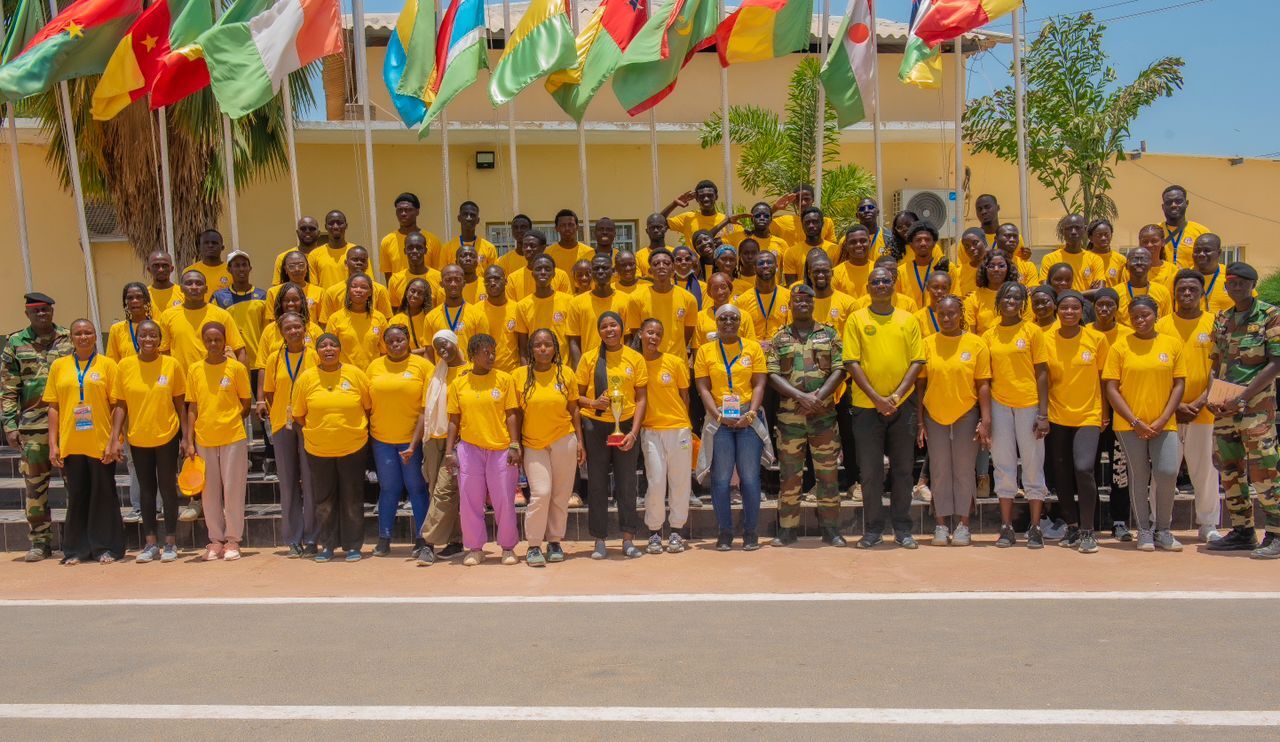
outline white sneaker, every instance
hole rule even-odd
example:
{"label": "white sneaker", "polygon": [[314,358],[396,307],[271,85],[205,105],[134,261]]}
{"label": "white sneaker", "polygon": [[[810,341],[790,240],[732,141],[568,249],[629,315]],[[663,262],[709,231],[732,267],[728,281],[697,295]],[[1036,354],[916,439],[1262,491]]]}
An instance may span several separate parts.
{"label": "white sneaker", "polygon": [[202,513],[201,499],[194,499],[189,506],[180,508],[178,520],[181,522],[193,522],[199,519]]}
{"label": "white sneaker", "polygon": [[1200,540],[1205,543],[1210,543],[1221,539],[1221,535],[1215,526],[1209,525],[1200,525],[1198,535]]}
{"label": "white sneaker", "polygon": [[963,524],[959,524],[956,528],[952,537],[952,546],[969,546],[971,543],[971,533],[969,528]]}
{"label": "white sneaker", "polygon": [[918,483],[913,487],[912,494],[913,499],[922,501],[929,504],[932,500],[932,496],[931,491],[928,485],[923,483]]}
{"label": "white sneaker", "polygon": [[1052,521],[1042,517],[1039,524],[1043,535],[1046,540],[1060,540],[1065,536],[1068,525],[1063,519],[1056,519]]}
{"label": "white sneaker", "polygon": [[855,502],[860,502],[863,500],[862,489],[862,485],[856,482],[850,490],[850,499]]}
{"label": "white sneaker", "polygon": [[948,527],[945,525],[936,525],[933,535],[932,545],[937,546],[947,546],[950,533]]}

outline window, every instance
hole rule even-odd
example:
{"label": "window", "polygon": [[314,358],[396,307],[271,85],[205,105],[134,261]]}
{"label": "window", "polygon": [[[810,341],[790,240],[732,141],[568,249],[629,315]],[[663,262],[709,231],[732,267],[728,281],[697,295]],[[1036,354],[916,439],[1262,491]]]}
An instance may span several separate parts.
{"label": "window", "polygon": [[[490,222],[485,225],[486,238],[495,245],[500,256],[509,252],[515,247],[513,246],[509,222]],[[635,250],[637,248],[638,220],[615,220],[617,231],[615,242],[615,249]],[[559,239],[552,222],[534,222],[533,229],[543,234],[550,245]],[[579,239],[583,239],[582,228],[579,229]],[[591,241],[594,242],[594,234]]]}
{"label": "window", "polygon": [[85,202],[85,217],[91,242],[123,240],[125,237],[119,228],[114,208],[110,202],[91,200]]}

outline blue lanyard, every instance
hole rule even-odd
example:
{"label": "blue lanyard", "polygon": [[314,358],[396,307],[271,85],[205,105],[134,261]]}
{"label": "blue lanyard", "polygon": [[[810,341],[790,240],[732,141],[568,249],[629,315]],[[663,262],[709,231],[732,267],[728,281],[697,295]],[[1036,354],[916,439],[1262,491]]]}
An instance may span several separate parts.
{"label": "blue lanyard", "polygon": [[76,367],[76,371],[79,388],[79,400],[82,404],[85,400],[84,389],[84,380],[96,356],[96,350],[87,361],[83,369],[81,369],[78,357],[73,354],[73,361]]}
{"label": "blue lanyard", "polygon": [[929,271],[932,266],[926,267],[925,278],[922,280],[920,276],[918,264],[912,262],[913,271],[920,293],[921,300],[920,303],[925,305],[925,284],[928,279]]}
{"label": "blue lanyard", "polygon": [[1221,264],[1215,270],[1213,277],[1209,282],[1204,295],[1205,308],[1207,311],[1210,307],[1210,300],[1212,292],[1215,286],[1221,271]]}
{"label": "blue lanyard", "polygon": [[[768,311],[765,310],[762,300],[760,292],[758,288],[754,290],[757,301],[758,307],[762,315],[764,326],[764,331],[767,336],[769,318],[775,306],[778,291],[776,286],[773,291]],[[723,345],[721,348],[723,354]]]}
{"label": "blue lanyard", "polygon": [[455,315],[451,318],[449,314],[449,310],[447,304],[443,306],[443,310],[446,321],[451,332],[456,332],[457,327],[461,320],[462,314],[465,307],[465,301],[464,301],[459,307]]}
{"label": "blue lanyard", "polygon": [[290,379],[291,384],[295,381],[302,368],[305,357],[306,347],[300,354],[296,366],[291,366],[289,359],[289,352],[285,346],[283,353],[287,373]]}
{"label": "blue lanyard", "polygon": [[936,317],[934,309],[932,307],[928,308],[929,317],[935,332],[940,332],[940,328],[938,323]]}
{"label": "blue lanyard", "polygon": [[130,334],[131,340],[136,353],[138,353],[140,349],[134,325],[131,320],[126,320]]}
{"label": "blue lanyard", "polygon": [[[1128,293],[1128,295],[1131,300],[1134,298],[1133,289],[1131,282],[1126,282],[1126,286]],[[1150,294],[1150,284],[1149,282],[1146,288],[1147,294]]]}
{"label": "blue lanyard", "polygon": [[1181,242],[1186,226],[1186,224],[1175,233],[1171,230],[1166,231],[1166,242],[1172,245],[1172,258],[1175,263],[1177,262],[1178,249]]}
{"label": "blue lanyard", "polygon": [[717,340],[725,368],[728,387],[729,392],[733,393],[734,387],[732,372],[732,367],[740,358],[745,347],[741,340],[739,340],[740,349],[737,355],[731,360],[729,359],[723,342],[718,339]]}

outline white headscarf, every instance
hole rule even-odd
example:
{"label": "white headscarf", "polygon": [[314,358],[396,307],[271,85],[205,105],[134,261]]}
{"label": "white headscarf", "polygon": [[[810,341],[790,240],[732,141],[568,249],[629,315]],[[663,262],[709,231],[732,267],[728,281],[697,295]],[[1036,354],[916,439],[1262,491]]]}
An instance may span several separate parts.
{"label": "white headscarf", "polygon": [[[447,404],[447,381],[449,365],[442,357],[435,367],[433,375],[428,384],[424,405],[424,438],[440,438],[447,434],[448,425]],[[459,341],[455,333],[449,330],[439,330],[432,338],[433,348],[435,340],[444,339],[449,341],[456,347]]]}

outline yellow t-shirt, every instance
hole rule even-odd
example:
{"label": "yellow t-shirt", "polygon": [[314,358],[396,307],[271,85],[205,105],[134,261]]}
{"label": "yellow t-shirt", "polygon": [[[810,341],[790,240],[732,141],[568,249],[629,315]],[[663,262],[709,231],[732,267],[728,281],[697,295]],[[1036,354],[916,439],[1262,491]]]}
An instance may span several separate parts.
{"label": "yellow t-shirt", "polygon": [[[408,269],[408,262],[404,249],[407,235],[397,230],[387,234],[381,239],[379,247],[379,272],[385,274],[394,274]],[[420,230],[426,241],[427,248],[426,255],[431,255],[433,250],[439,253],[441,244],[438,237],[432,233],[424,230]]]}
{"label": "yellow t-shirt", "polygon": [[977,289],[977,278],[978,268],[970,265],[965,258],[952,264],[953,269],[952,276],[953,282],[952,293],[962,298],[966,298]]}
{"label": "yellow t-shirt", "polygon": [[180,367],[189,368],[194,363],[208,356],[203,343],[202,332],[205,325],[211,322],[221,323],[226,329],[226,345],[230,352],[244,348],[245,344],[233,318],[227,311],[211,304],[206,304],[202,308],[193,310],[180,306],[169,309],[160,318],[158,322],[162,330],[161,351],[168,353],[178,360]]}
{"label": "yellow t-shirt", "polygon": [[[308,283],[303,286],[303,291],[307,306],[309,319],[316,320],[320,317],[320,307],[324,291],[320,286],[314,283]],[[275,320],[275,309],[280,290],[283,284],[277,284],[267,289],[265,305],[265,318],[269,321]]]}
{"label": "yellow t-shirt", "polygon": [[[520,353],[517,346],[515,333],[517,325],[516,312],[516,303],[508,299],[503,305],[496,305],[486,301],[479,305],[483,309],[487,323],[496,342],[495,368],[510,373],[514,372],[520,363]],[[567,358],[567,348],[561,348],[562,357]]]}
{"label": "yellow t-shirt", "polygon": [[[740,248],[742,241],[748,238],[756,240],[762,253],[767,252],[773,253],[780,268],[790,244],[786,239],[770,233],[764,239],[742,230],[738,230],[724,236],[723,242],[732,246],[736,249]],[[803,242],[803,233],[798,240]]]}
{"label": "yellow t-shirt", "polygon": [[410,442],[425,400],[426,385],[434,369],[434,365],[422,357],[411,354],[401,361],[392,361],[386,356],[379,357],[370,364],[367,370],[372,406],[370,417],[370,433],[376,441],[391,444],[406,444]]}
{"label": "yellow t-shirt", "polygon": [[783,257],[782,264],[778,267],[783,276],[796,276],[803,280],[805,263],[809,252],[818,246],[827,254],[833,266],[838,263],[841,251],[840,246],[833,242],[825,240],[819,245],[810,245],[802,239],[798,242],[789,245]]}
{"label": "yellow t-shirt", "polygon": [[1180,234],[1177,230],[1172,230],[1167,223],[1161,220],[1161,224],[1165,238],[1164,249],[1167,259],[1175,263],[1180,268],[1194,268],[1193,253],[1194,243],[1199,236],[1211,232],[1207,227],[1189,219]]}
{"label": "yellow t-shirt", "polygon": [[[1210,356],[1214,349],[1212,337],[1216,316],[1208,312],[1202,312],[1198,318],[1189,320],[1172,313],[1158,320],[1155,327],[1156,331],[1177,339],[1182,347],[1182,354],[1186,375],[1182,403],[1187,404],[1193,402],[1202,395],[1210,382],[1212,368]],[[1214,424],[1214,417],[1206,405],[1192,422],[1199,424]]]}
{"label": "yellow t-shirt", "polygon": [[153,449],[167,443],[180,432],[180,423],[173,399],[182,397],[185,392],[184,376],[178,362],[171,357],[161,355],[155,360],[146,363],[135,355],[120,360],[110,396],[113,402],[124,402],[127,415],[126,437],[131,446]]}
{"label": "yellow t-shirt", "polygon": [[[526,265],[508,275],[506,293],[509,300],[517,302],[533,294],[536,289],[536,280]],[[550,283],[551,288],[557,293],[573,295],[573,289],[569,274],[564,270],[556,268]]]}
{"label": "yellow t-shirt", "polygon": [[1048,362],[1048,353],[1043,333],[1033,322],[1022,321],[1014,325],[997,324],[984,333],[983,338],[990,352],[992,368],[992,396],[995,401],[1012,408],[1025,408],[1037,405],[1038,393],[1034,365]]}
{"label": "yellow t-shirt", "polygon": [[[770,232],[782,239],[789,245],[804,241],[805,237],[800,216],[796,214],[783,214],[774,216],[770,226]],[[821,237],[824,241],[835,242],[836,238],[834,220],[829,217],[824,217]]]}
{"label": "yellow t-shirt", "polygon": [[[910,312],[896,308],[888,315],[877,314],[868,307],[856,310],[846,323],[843,334],[843,355],[845,362],[855,361],[860,364],[873,389],[882,396],[891,395],[901,382],[911,364],[925,361],[923,342],[918,324]],[[856,384],[851,384],[853,407],[874,408],[872,401]],[[909,387],[903,401],[911,395],[914,389]]]}
{"label": "yellow t-shirt", "polygon": [[526,262],[522,254],[514,249],[511,249],[501,255],[497,261],[497,265],[503,269],[504,275],[509,277],[515,271],[526,266]]}
{"label": "yellow t-shirt", "polygon": [[138,354],[138,349],[135,343],[136,333],[136,324],[127,319],[113,323],[110,328],[105,350],[108,357],[118,362],[124,358]]}
{"label": "yellow t-shirt", "polygon": [[740,327],[739,334],[761,342],[770,342],[779,329],[790,321],[789,307],[790,291],[784,287],[778,286],[772,296],[768,293],[761,294],[756,286],[736,296],[733,302],[741,311],[743,318],[750,317],[756,333],[750,336],[745,335]]}
{"label": "yellow t-shirt", "polygon": [[869,274],[874,267],[873,262],[869,260],[864,264],[859,266],[849,262],[839,264],[833,270],[832,284],[835,289],[857,299],[866,296],[868,292],[868,282]]}
{"label": "yellow t-shirt", "polygon": [[[277,323],[273,322],[267,324],[263,331],[256,356],[257,364],[253,369],[258,370],[266,369],[266,361],[269,355],[283,347],[284,341]],[[306,329],[303,340],[305,347],[314,349],[315,342],[323,332],[320,326],[313,322],[309,322]]]}
{"label": "yellow t-shirt", "polygon": [[[897,270],[895,288],[895,293],[901,294],[911,298],[919,308],[930,305],[930,299],[927,289],[927,283],[930,277],[936,270],[933,265],[927,266],[920,266],[912,261],[900,265]],[[952,286],[954,287],[956,280],[954,269],[946,271],[952,280]]]}
{"label": "yellow t-shirt", "polygon": [[[993,327],[1000,323],[1000,317],[996,301],[997,291],[989,288],[978,288],[964,300],[964,317],[966,325],[966,329],[980,336]],[[1023,314],[1023,320],[1031,321],[1033,316],[1029,300]]]}
{"label": "yellow t-shirt", "polygon": [[646,397],[646,411],[642,425],[644,429],[663,430],[679,430],[689,428],[691,423],[687,406],[681,395],[681,390],[688,390],[690,385],[688,364],[682,356],[664,353],[654,360],[645,360],[648,382]]}
{"label": "yellow t-shirt", "polygon": [[386,317],[380,312],[376,311],[369,313],[353,313],[344,308],[339,310],[330,317],[327,326],[328,331],[338,337],[341,344],[340,361],[344,364],[353,364],[363,372],[373,360],[384,353],[382,334],[388,324]]}
{"label": "yellow t-shirt", "polygon": [[1127,283],[1123,283],[1115,287],[1119,297],[1118,307],[1116,317],[1117,322],[1131,327],[1129,311],[1133,298],[1145,295],[1150,295],[1157,305],[1157,319],[1167,316],[1172,312],[1172,295],[1168,288],[1152,279],[1145,288],[1131,286]]}
{"label": "yellow t-shirt", "polygon": [[312,346],[306,345],[301,354],[288,353],[284,347],[277,347],[267,354],[264,364],[262,379],[262,391],[273,395],[269,407],[269,420],[272,432],[277,432],[291,421],[292,397],[295,379],[300,378],[303,372],[318,365],[319,359]]}
{"label": "yellow t-shirt", "polygon": [[481,275],[488,266],[494,264],[498,261],[498,255],[496,247],[488,240],[478,235],[474,241],[464,242],[460,236],[452,238],[446,243],[439,243],[439,247],[429,244],[426,260],[427,264],[438,271],[451,264],[456,264],[456,258],[457,250],[464,244],[474,247],[478,256],[477,273]]}
{"label": "yellow t-shirt", "polygon": [[1040,274],[1047,277],[1048,271],[1052,266],[1058,263],[1065,263],[1073,269],[1073,289],[1082,292],[1089,289],[1093,282],[1101,280],[1104,284],[1108,281],[1104,276],[1106,269],[1103,259],[1098,255],[1086,250],[1073,254],[1067,251],[1064,247],[1047,254],[1041,261]]}
{"label": "yellow t-shirt", "polygon": [[[1168,401],[1174,378],[1186,378],[1187,373],[1180,340],[1169,335],[1157,333],[1153,339],[1142,339],[1133,334],[1126,335],[1117,340],[1108,355],[1102,374],[1103,380],[1118,380],[1120,393],[1134,415],[1150,425],[1161,415]],[[1131,431],[1133,426],[1117,414],[1114,418],[1114,430],[1119,431]],[[1176,415],[1171,415],[1162,430],[1177,431]]]}
{"label": "yellow t-shirt", "polygon": [[368,377],[358,368],[344,362],[338,370],[328,371],[313,366],[301,372],[295,383],[292,398],[292,408],[295,418],[306,420],[303,427],[304,447],[307,453],[319,457],[338,458],[356,453],[364,447],[368,438],[368,426],[367,411],[372,405]]}
{"label": "yellow t-shirt", "polygon": [[[632,420],[635,412],[636,389],[648,387],[648,376],[647,365],[642,355],[625,345],[619,351],[606,353],[606,371],[611,387],[598,391],[594,384],[595,368],[603,346],[598,346],[594,350],[584,353],[577,368],[576,379],[581,395],[590,399],[595,399],[610,392],[612,384],[617,383],[624,398],[620,421]],[[581,415],[600,421],[613,422],[611,410],[599,410],[583,407],[579,410]]]}
{"label": "yellow t-shirt", "polygon": [[516,332],[530,337],[537,329],[548,329],[554,333],[562,349],[568,349],[569,313],[572,296],[556,291],[551,296],[542,298],[531,295],[517,302],[515,311],[516,317]]}
{"label": "yellow t-shirt", "polygon": [[246,434],[243,422],[243,400],[252,399],[252,394],[248,372],[245,366],[233,358],[227,357],[223,362],[216,364],[198,361],[189,367],[186,379],[186,401],[197,405],[197,418],[194,426],[195,442],[204,447],[215,447],[228,445],[246,439]]}
{"label": "yellow t-shirt", "polygon": [[309,254],[299,246],[295,246],[286,249],[278,253],[273,262],[273,268],[270,277],[271,286],[276,286],[281,284],[280,278],[283,266],[283,262],[287,255],[292,252],[300,252],[305,257]]}
{"label": "yellow t-shirt", "polygon": [[1048,413],[1050,422],[1067,427],[1100,426],[1101,420],[1102,394],[1100,376],[1110,345],[1102,334],[1088,327],[1082,327],[1074,338],[1064,338],[1057,328],[1044,334],[1048,353],[1049,385]]}
{"label": "yellow t-shirt", "polygon": [[695,355],[694,368],[694,378],[709,378],[711,397],[718,401],[728,394],[736,395],[739,399],[740,411],[745,413],[753,399],[754,392],[752,382],[754,375],[767,373],[764,352],[758,341],[739,335],[739,342],[722,345],[719,340],[702,344]]}
{"label": "yellow t-shirt", "polygon": [[448,414],[459,415],[458,437],[460,441],[488,450],[504,450],[512,443],[506,422],[506,412],[519,408],[512,375],[493,368],[488,374],[476,375],[474,371],[459,377],[450,384],[448,390]]}
{"label": "yellow t-shirt", "polygon": [[148,291],[151,302],[151,314],[153,318],[157,318],[166,310],[183,304],[184,299],[181,287],[176,283],[165,289],[159,289],[149,286]]}
{"label": "yellow t-shirt", "polygon": [[1182,268],[1171,261],[1166,260],[1158,266],[1153,266],[1149,272],[1149,283],[1153,285],[1160,285],[1167,289],[1172,294],[1174,284],[1177,272]]}
{"label": "yellow t-shirt", "polygon": [[1103,280],[1106,286],[1114,287],[1127,281],[1127,258],[1116,250],[1110,250],[1107,254],[1093,253],[1102,260],[1104,275]]}
{"label": "yellow t-shirt", "polygon": [[[691,210],[667,217],[668,229],[681,235],[682,242],[691,247],[693,246],[693,235],[696,231],[703,230],[709,231],[726,219],[726,215],[717,211],[712,215],[704,215],[699,211]],[[739,225],[731,223],[720,232],[721,239],[727,242],[734,233],[743,231]]]}
{"label": "yellow t-shirt", "polygon": [[992,375],[989,350],[981,338],[971,332],[965,332],[953,338],[936,332],[924,339],[925,361],[920,377],[928,380],[922,402],[929,416],[939,425],[950,425],[973,409],[977,402],[976,381],[990,379]]}
{"label": "yellow t-shirt", "polygon": [[[892,304],[894,308],[913,314],[920,309],[916,301],[907,295],[895,292],[892,297]],[[868,309],[871,305],[871,296],[868,294],[855,300],[854,309]]]}
{"label": "yellow t-shirt", "polygon": [[403,312],[398,312],[388,320],[387,327],[398,325],[404,326],[408,330],[410,351],[424,348],[429,345],[431,337],[427,332],[426,313],[422,312],[412,317]]}
{"label": "yellow t-shirt", "polygon": [[679,287],[673,287],[669,292],[661,293],[650,285],[645,285],[636,291],[633,296],[642,319],[655,318],[662,322],[664,329],[663,339],[659,350],[664,353],[684,353],[687,346],[685,328],[697,328],[697,303],[691,293]]}
{"label": "yellow t-shirt", "polygon": [[[703,344],[716,339],[718,332],[715,314],[716,309],[708,300],[703,309],[697,313],[697,324],[693,341],[693,345],[699,347]],[[741,319],[739,327],[739,336],[752,338],[757,337],[754,323],[749,314],[740,311]]]}
{"label": "yellow t-shirt", "polygon": [[941,331],[937,321],[936,313],[932,307],[925,307],[914,312],[913,315],[920,327],[922,339]]}
{"label": "yellow t-shirt", "polygon": [[815,297],[813,315],[814,319],[819,322],[831,326],[836,330],[838,335],[842,335],[844,326],[848,318],[856,310],[854,297],[835,289],[829,297]]}
{"label": "yellow t-shirt", "polygon": [[1020,283],[1029,288],[1041,283],[1040,278],[1040,274],[1036,265],[1033,262],[1014,255],[1013,261],[1019,274]]}
{"label": "yellow t-shirt", "polygon": [[[540,450],[549,448],[553,443],[574,432],[571,415],[568,408],[569,399],[577,400],[576,382],[572,370],[566,366],[558,371],[554,367],[542,372],[534,372],[531,366],[521,366],[512,374],[516,398],[523,413],[522,442],[525,447]],[[532,387],[527,386],[530,373],[534,374]]]}
{"label": "yellow t-shirt", "polygon": [[214,292],[222,288],[228,288],[231,284],[231,277],[225,262],[212,266],[206,264],[201,260],[184,268],[178,277],[190,271],[198,271],[205,277],[206,283],[205,301],[210,301]]}
{"label": "yellow t-shirt", "polygon": [[431,302],[433,306],[442,302],[444,297],[441,281],[441,276],[439,272],[428,267],[425,274],[412,274],[407,268],[397,271],[391,275],[387,287],[390,306],[398,311],[402,304],[408,284],[412,281],[421,278],[427,282],[431,290]]}
{"label": "yellow t-shirt", "polygon": [[555,263],[557,271],[561,271],[567,275],[571,272],[573,265],[580,260],[590,261],[594,256],[595,252],[592,247],[580,242],[574,247],[563,247],[557,241],[547,246],[545,253],[552,258]]}
{"label": "yellow t-shirt", "polygon": [[[112,411],[110,396],[117,373],[117,362],[100,354],[94,354],[87,363],[81,362],[73,355],[57,358],[51,365],[42,398],[44,402],[57,405],[59,409],[58,420],[59,448],[61,456],[82,455],[100,460],[110,439]],[[83,406],[89,407],[87,418],[90,424],[84,429],[77,429],[76,409]],[[77,364],[84,377],[83,403],[81,399],[81,387]]]}
{"label": "yellow t-shirt", "polygon": [[338,249],[326,244],[315,248],[307,256],[311,274],[311,282],[325,288],[344,283],[348,275],[348,270],[345,263],[347,252],[356,245],[348,242]]}
{"label": "yellow t-shirt", "polygon": [[1114,347],[1118,338],[1133,333],[1132,329],[1117,322],[1113,325],[1111,329],[1104,331],[1097,328],[1096,324],[1090,324],[1089,327],[1100,333],[1107,339],[1109,347]]}
{"label": "yellow t-shirt", "polygon": [[[321,301],[319,320],[322,324],[328,324],[331,317],[340,309],[344,309],[346,305],[347,289],[345,282],[326,288]],[[386,317],[392,316],[393,312],[388,289],[380,283],[373,281],[372,308]]]}
{"label": "yellow t-shirt", "polygon": [[622,317],[624,333],[632,333],[638,329],[641,321],[640,310],[632,295],[615,291],[608,297],[599,297],[592,291],[573,297],[569,306],[567,335],[579,337],[580,349],[584,352],[600,345],[600,338],[597,329],[598,318],[606,311],[615,311]]}
{"label": "yellow t-shirt", "polygon": [[485,310],[475,303],[465,302],[457,308],[451,308],[442,303],[431,310],[427,316],[427,337],[432,337],[441,330],[450,330],[458,336],[458,348],[464,358],[468,357],[467,347],[471,337],[480,334],[492,334]]}

